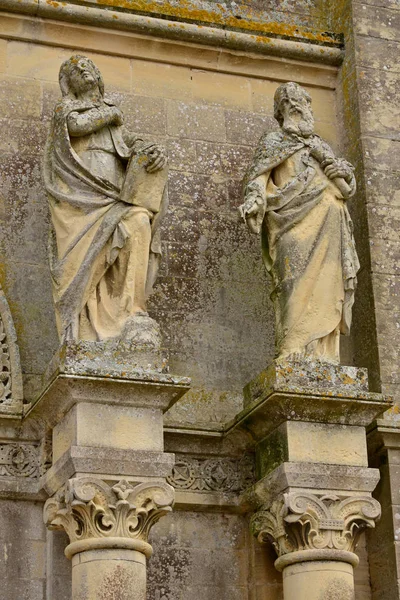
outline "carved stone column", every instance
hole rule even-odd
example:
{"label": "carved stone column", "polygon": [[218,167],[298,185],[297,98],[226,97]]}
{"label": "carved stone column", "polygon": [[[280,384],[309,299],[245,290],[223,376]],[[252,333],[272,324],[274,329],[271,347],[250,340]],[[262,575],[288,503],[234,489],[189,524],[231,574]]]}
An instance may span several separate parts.
{"label": "carved stone column", "polygon": [[164,451],[163,430],[163,413],[187,391],[191,380],[169,374],[164,367],[163,352],[128,344],[118,345],[113,342],[71,342],[61,348],[51,365],[44,390],[27,415],[28,419],[41,418],[52,433],[52,464],[41,480],[42,487],[50,497],[45,504],[44,519],[49,529],[65,529],[70,542],[64,552],[72,562],[72,600],[146,600],[146,560],[153,552],[148,540],[149,530],[158,519],[173,509],[174,489],[165,481],[174,466],[174,455]]}
{"label": "carved stone column", "polygon": [[72,591],[74,600],[121,598],[132,600],[146,600],[146,558],[151,557],[152,549],[148,541],[148,535],[152,526],[161,517],[171,511],[174,498],[174,489],[166,483],[144,483],[133,486],[124,479],[112,486],[94,477],[72,478],[51,498],[46,502],[44,512],[46,524],[51,529],[65,529],[71,542],[65,551],[67,557],[72,559]]}
{"label": "carved stone column", "polygon": [[359,564],[355,550],[359,536],[365,528],[374,526],[381,513],[379,503],[371,497],[379,479],[379,471],[368,467],[368,461],[365,428],[392,403],[381,395],[368,392],[366,370],[318,362],[276,361],[245,387],[245,407],[228,429],[228,434],[239,427],[251,432],[256,444],[257,482],[245,494],[246,503],[255,513],[251,520],[252,531],[261,543],[272,541],[278,556],[274,566],[283,573],[284,600],[354,600],[354,584],[353,569]]}
{"label": "carved stone column", "polygon": [[251,522],[252,531],[261,543],[272,542],[278,556],[274,567],[283,572],[284,600],[317,600],[335,598],[342,600],[352,600],[354,596],[353,568],[358,565],[358,557],[354,552],[359,536],[365,528],[374,526],[381,513],[379,502],[366,495],[339,496],[334,494],[316,494],[304,491],[283,494],[281,498],[273,502],[269,509],[260,510],[253,515]]}

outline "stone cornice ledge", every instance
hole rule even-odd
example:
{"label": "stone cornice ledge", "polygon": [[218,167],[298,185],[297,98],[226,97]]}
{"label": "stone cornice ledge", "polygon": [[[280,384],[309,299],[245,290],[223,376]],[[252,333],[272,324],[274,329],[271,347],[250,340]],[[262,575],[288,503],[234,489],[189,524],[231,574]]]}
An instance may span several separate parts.
{"label": "stone cornice ledge", "polygon": [[290,40],[277,37],[270,37],[266,34],[241,32],[218,27],[199,25],[192,23],[141,15],[133,12],[110,10],[108,6],[101,8],[91,6],[46,0],[0,0],[0,10],[34,16],[52,20],[65,21],[85,25],[116,29],[158,38],[164,38],[209,46],[249,52],[259,54],[332,65],[340,65],[343,58],[343,50],[339,45],[333,46],[322,45],[305,38],[301,41]]}

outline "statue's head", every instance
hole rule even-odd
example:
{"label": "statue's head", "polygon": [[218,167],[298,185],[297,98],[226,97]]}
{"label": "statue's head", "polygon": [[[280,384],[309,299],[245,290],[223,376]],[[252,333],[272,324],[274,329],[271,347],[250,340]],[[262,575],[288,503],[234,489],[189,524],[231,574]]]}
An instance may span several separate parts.
{"label": "statue's head", "polygon": [[288,82],[279,86],[275,92],[274,101],[274,116],[284,131],[297,134],[306,137],[310,135],[314,132],[314,119],[311,107],[311,98],[305,89],[296,83],[292,82]]}
{"label": "statue's head", "polygon": [[97,89],[103,97],[104,93],[104,84],[102,76],[99,70],[89,58],[81,55],[74,55],[62,64],[59,73],[59,82],[62,94],[64,96],[78,97],[81,93]]}

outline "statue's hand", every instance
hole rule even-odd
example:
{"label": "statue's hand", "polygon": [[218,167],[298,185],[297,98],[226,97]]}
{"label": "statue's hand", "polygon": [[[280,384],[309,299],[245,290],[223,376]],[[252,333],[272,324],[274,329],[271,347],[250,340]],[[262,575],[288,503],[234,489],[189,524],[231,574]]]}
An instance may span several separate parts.
{"label": "statue's hand", "polygon": [[256,234],[260,233],[261,228],[264,217],[265,212],[262,200],[261,198],[255,197],[251,193],[246,200],[239,208],[239,212],[246,223],[251,232]]}
{"label": "statue's hand", "polygon": [[158,171],[162,169],[166,166],[167,160],[164,148],[162,146],[155,144],[151,144],[146,150],[148,158],[148,163],[146,169],[148,173],[153,173]]}
{"label": "statue's hand", "polygon": [[119,126],[123,125],[124,121],[123,113],[122,113],[120,109],[115,106],[111,106],[110,109],[112,113],[112,124],[118,126]]}
{"label": "statue's hand", "polygon": [[327,177],[332,180],[337,178],[341,178],[348,182],[352,180],[353,174],[353,168],[351,164],[346,161],[342,159],[329,158],[321,163],[321,165]]}

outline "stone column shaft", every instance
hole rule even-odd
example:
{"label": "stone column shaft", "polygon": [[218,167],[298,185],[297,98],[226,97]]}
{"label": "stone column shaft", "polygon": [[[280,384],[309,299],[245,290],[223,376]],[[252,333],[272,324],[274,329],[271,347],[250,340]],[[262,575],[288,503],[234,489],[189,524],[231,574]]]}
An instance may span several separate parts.
{"label": "stone column shaft", "polygon": [[117,598],[121,600],[146,600],[146,560],[145,555],[137,551],[122,549],[98,550],[88,551],[74,555],[72,559],[72,596],[74,600],[80,600],[108,598]]}
{"label": "stone column shaft", "polygon": [[354,581],[353,568],[351,564],[345,562],[335,561],[312,561],[310,562],[300,562],[287,567],[283,570],[283,587],[285,600],[319,600],[336,597],[341,600],[354,600]]}

